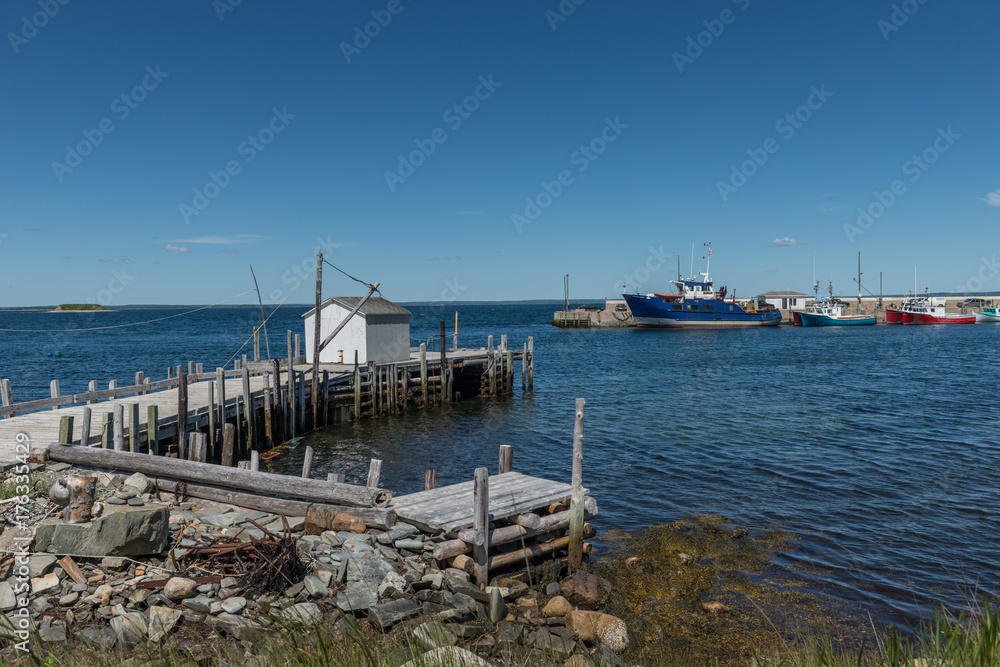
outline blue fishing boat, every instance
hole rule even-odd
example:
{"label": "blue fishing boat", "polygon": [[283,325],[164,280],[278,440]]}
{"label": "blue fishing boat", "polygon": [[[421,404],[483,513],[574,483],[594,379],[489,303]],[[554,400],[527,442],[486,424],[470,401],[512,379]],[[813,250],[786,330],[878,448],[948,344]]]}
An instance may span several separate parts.
{"label": "blue fishing boat", "polygon": [[712,249],[709,242],[706,270],[689,279],[671,281],[680,291],[676,294],[623,294],[638,328],[673,328],[677,327],[708,328],[762,326],[779,325],[782,313],[760,296],[747,300],[737,300],[734,295],[727,297],[726,287],[722,287],[716,292],[709,274],[709,268]]}

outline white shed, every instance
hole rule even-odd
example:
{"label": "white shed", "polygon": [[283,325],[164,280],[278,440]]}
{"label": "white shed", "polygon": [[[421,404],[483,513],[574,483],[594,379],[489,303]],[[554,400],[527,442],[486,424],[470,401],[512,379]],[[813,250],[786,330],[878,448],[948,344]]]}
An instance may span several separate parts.
{"label": "white shed", "polygon": [[[329,344],[320,351],[320,362],[353,364],[356,350],[360,364],[371,362],[384,363],[408,360],[410,356],[409,311],[381,297],[371,297]],[[321,303],[321,343],[342,322],[363,297],[332,297]],[[312,363],[313,357],[315,312],[314,308],[303,315],[305,322],[305,352],[307,363]]]}
{"label": "white shed", "polygon": [[770,304],[781,310],[805,310],[808,295],[793,291],[771,291],[760,295]]}

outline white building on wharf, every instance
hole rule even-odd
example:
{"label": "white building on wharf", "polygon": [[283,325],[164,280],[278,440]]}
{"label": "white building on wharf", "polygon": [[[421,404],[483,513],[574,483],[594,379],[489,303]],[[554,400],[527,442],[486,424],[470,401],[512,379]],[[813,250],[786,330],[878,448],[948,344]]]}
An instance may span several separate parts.
{"label": "white building on wharf", "polygon": [[[359,363],[365,364],[369,362],[386,363],[410,360],[409,311],[383,297],[370,297],[356,314],[327,346],[322,348],[319,359],[321,363],[353,363],[356,350]],[[321,303],[321,341],[327,338],[358,304],[362,297],[332,297]],[[307,363],[313,362],[315,307],[303,315],[305,322],[305,351]]]}

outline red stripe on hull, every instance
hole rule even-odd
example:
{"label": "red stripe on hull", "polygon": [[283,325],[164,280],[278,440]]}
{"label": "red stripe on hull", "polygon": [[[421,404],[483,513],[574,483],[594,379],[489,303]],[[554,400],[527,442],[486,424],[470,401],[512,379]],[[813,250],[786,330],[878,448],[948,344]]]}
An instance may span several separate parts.
{"label": "red stripe on hull", "polygon": [[909,323],[916,324],[966,324],[975,323],[975,315],[968,316],[964,315],[946,316],[942,317],[921,313],[914,313]]}

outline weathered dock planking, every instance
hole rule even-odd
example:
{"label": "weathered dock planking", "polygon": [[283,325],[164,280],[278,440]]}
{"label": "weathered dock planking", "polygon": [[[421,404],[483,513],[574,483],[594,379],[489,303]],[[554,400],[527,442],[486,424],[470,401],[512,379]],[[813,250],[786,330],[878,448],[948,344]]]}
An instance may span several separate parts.
{"label": "weathered dock planking", "polygon": [[[60,395],[57,382],[51,384],[52,397],[17,404],[8,379],[0,380],[0,461],[14,459],[17,434],[26,435],[36,456],[42,457],[51,442],[109,447],[118,442],[120,447],[156,454],[171,452],[185,459],[190,454],[188,433],[207,434],[206,460],[234,465],[252,450],[263,451],[288,440],[310,428],[398,413],[414,407],[432,407],[463,398],[513,393],[513,362],[520,359],[529,376],[521,382],[528,391],[533,388],[533,342],[530,338],[523,351],[487,348],[441,351],[439,360],[427,355],[425,344],[412,350],[409,360],[384,364],[306,364],[304,358],[294,356],[289,332],[289,359],[242,363],[236,360],[232,369],[203,373],[200,364],[188,363],[189,373],[169,367],[166,379],[154,382],[137,372],[137,385],[119,388],[114,380],[106,390],[98,390],[95,381],[85,393]],[[226,424],[236,427],[234,443],[226,442]],[[116,409],[123,413],[115,420]]]}

